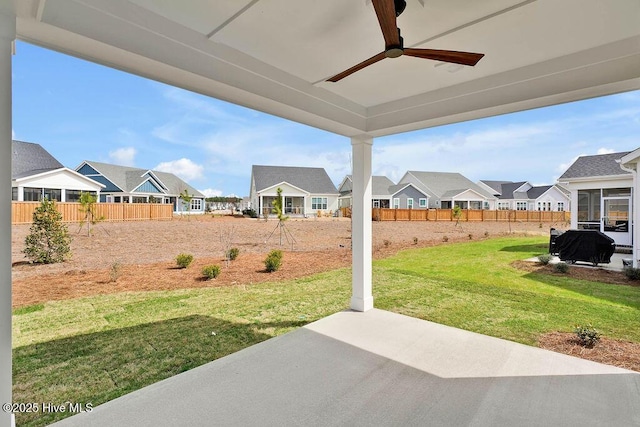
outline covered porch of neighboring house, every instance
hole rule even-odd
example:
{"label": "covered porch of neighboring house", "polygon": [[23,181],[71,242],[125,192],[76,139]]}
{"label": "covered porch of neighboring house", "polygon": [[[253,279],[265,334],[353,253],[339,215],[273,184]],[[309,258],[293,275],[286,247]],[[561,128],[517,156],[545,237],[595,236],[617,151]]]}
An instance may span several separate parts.
{"label": "covered porch of neighboring house", "polygon": [[[341,135],[350,142],[353,182],[351,309],[355,311],[323,319],[320,323],[215,362],[212,368],[193,370],[68,421],[85,425],[85,420],[100,425],[210,424],[213,419],[228,423],[319,424],[327,419],[335,424],[408,423],[511,425],[542,420],[554,424],[582,423],[637,424],[639,376],[606,367],[582,364],[562,357],[539,357],[538,350],[484,337],[477,342],[467,333],[445,329],[437,338],[425,321],[401,319],[400,325],[373,308],[371,196],[373,138],[425,128],[622,92],[640,89],[640,4],[635,0],[602,3],[598,0],[512,0],[470,3],[462,9],[446,1],[407,0],[407,9],[396,19],[393,1],[296,0],[296,7],[284,7],[281,1],[185,2],[70,0],[0,0],[0,171],[6,184],[10,181],[12,118],[12,54],[16,38]],[[0,402],[12,402],[10,185],[0,185],[0,359]],[[399,40],[400,25],[408,46],[483,53],[485,57],[474,67],[433,60],[452,56],[420,58],[402,57],[412,52],[395,43],[376,56],[389,40]],[[588,402],[588,418],[578,410],[568,419],[566,410]],[[11,414],[1,412],[0,425],[10,425]],[[365,58],[373,58],[355,68]]]}
{"label": "covered porch of neighboring house", "polygon": [[[283,212],[285,215],[304,216],[305,214],[306,196],[282,196],[281,200],[283,208]],[[278,199],[277,196],[267,196],[261,195],[259,198],[259,211],[261,216],[267,215],[269,216],[276,215],[274,204],[274,202]]]}

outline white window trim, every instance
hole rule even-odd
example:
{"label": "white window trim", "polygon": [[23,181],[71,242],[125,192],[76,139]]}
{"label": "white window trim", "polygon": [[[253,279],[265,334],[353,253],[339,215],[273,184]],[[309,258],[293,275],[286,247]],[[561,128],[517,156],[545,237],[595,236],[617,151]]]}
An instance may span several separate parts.
{"label": "white window trim", "polygon": [[413,209],[414,205],[414,199],[412,198],[408,198],[407,201],[407,208],[409,209]]}
{"label": "white window trim", "polygon": [[419,201],[418,205],[422,208],[427,207],[427,204],[428,202],[426,198],[420,198]]}
{"label": "white window trim", "polygon": [[399,209],[400,207],[400,199],[398,198],[393,198],[393,208],[395,209]]}

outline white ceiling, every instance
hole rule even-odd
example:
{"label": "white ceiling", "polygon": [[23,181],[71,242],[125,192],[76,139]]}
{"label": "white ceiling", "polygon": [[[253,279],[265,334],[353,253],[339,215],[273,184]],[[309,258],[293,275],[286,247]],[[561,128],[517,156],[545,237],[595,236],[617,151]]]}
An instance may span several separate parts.
{"label": "white ceiling", "polygon": [[371,0],[18,0],[18,38],[40,45],[174,85],[348,136],[364,134],[377,136],[640,88],[640,0],[407,0],[407,10],[397,19],[406,46],[485,53],[485,57],[474,67],[458,66],[405,56],[378,62],[334,84],[324,80],[384,50],[384,42]]}

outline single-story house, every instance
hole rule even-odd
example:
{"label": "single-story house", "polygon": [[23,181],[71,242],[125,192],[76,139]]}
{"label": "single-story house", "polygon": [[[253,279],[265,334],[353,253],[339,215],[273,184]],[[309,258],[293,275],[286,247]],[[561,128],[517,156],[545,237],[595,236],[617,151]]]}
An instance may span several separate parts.
{"label": "single-story house", "polygon": [[[76,168],[77,172],[105,186],[100,195],[100,202],[117,203],[159,203],[172,204],[175,213],[189,213],[193,214],[204,213],[205,209],[205,196],[187,183],[175,175],[170,173],[89,161],[84,161]],[[192,197],[189,207],[184,203],[180,196],[185,190]]]}
{"label": "single-story house", "polygon": [[570,211],[570,191],[558,184],[551,185],[535,186],[526,181],[516,182],[508,181],[480,180],[478,185],[493,194],[498,199],[496,203],[496,209],[501,210],[526,210],[549,211]]}
{"label": "single-story house", "polygon": [[[427,209],[429,196],[415,185],[411,183],[395,184],[387,176],[372,176],[372,208],[379,208],[410,209]],[[351,207],[352,197],[351,191],[352,187],[352,179],[351,175],[347,175],[343,180],[338,189],[340,193],[340,207]]]}
{"label": "single-story house", "polygon": [[558,182],[567,187],[571,193],[571,229],[594,229],[599,230],[613,238],[617,245],[626,246],[632,245],[632,224],[630,220],[633,210],[633,193],[635,172],[633,168],[637,160],[636,152],[621,152],[598,155],[581,156],[558,178]]}
{"label": "single-story house", "polygon": [[260,215],[273,214],[273,202],[276,198],[278,187],[282,190],[284,213],[290,215],[308,216],[336,212],[338,208],[338,191],[326,172],[324,168],[252,165],[250,192],[251,207]]}
{"label": "single-story house", "polygon": [[39,144],[13,140],[12,145],[11,184],[13,201],[40,201],[44,198],[59,202],[79,202],[81,192],[89,193],[98,197],[104,186],[70,169],[65,167]]}
{"label": "single-story house", "polygon": [[404,176],[400,179],[399,184],[413,184],[415,187],[428,196],[428,208],[434,208],[450,209],[456,206],[465,209],[495,209],[497,198],[491,193],[459,173],[445,172],[407,171]]}

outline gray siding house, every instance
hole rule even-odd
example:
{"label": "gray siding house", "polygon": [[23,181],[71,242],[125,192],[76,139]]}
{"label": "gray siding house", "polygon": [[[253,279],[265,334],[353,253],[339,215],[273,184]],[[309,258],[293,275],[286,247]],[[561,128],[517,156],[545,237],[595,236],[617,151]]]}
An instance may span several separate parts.
{"label": "gray siding house", "polygon": [[273,202],[276,198],[278,187],[282,190],[283,205],[286,214],[304,216],[314,215],[319,216],[336,213],[338,206],[338,199],[339,193],[324,168],[276,166],[252,165],[250,192],[251,207],[261,216],[273,214]]}
{"label": "gray siding house", "polygon": [[[205,212],[205,196],[187,183],[173,174],[169,173],[110,164],[90,161],[85,161],[76,168],[77,172],[105,186],[100,196],[100,201],[114,203],[159,203],[172,204],[175,213],[186,213],[197,214]],[[180,198],[180,194],[186,191],[192,197],[189,208]]]}
{"label": "gray siding house", "polygon": [[496,209],[501,210],[526,210],[549,211],[570,211],[570,191],[558,184],[539,186],[534,186],[527,181],[515,182],[509,181],[481,180],[477,184],[490,192],[497,198]]}
{"label": "gray siding house", "polygon": [[[395,184],[386,176],[372,176],[372,208],[418,209],[428,209],[428,203],[429,195],[411,183]],[[341,207],[350,207],[352,202],[351,197],[352,179],[351,175],[347,175],[343,180],[339,187]]]}
{"label": "gray siding house", "polygon": [[44,198],[59,202],[79,202],[81,192],[91,193],[97,197],[104,186],[70,169],[65,167],[39,144],[17,141],[13,140],[12,145],[11,185],[13,201],[40,201]]}
{"label": "gray siding house", "polygon": [[415,187],[428,196],[428,207],[448,209],[458,206],[463,209],[495,209],[495,203],[497,198],[490,192],[458,173],[442,172],[407,171],[398,184],[413,184]]}

